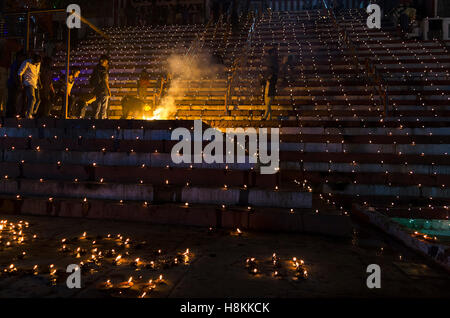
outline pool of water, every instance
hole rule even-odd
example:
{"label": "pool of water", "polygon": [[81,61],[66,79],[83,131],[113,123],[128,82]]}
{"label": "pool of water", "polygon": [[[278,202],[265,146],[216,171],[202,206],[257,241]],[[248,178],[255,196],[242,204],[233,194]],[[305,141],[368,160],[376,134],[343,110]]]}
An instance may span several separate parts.
{"label": "pool of water", "polygon": [[404,226],[417,231],[428,235],[437,236],[447,236],[450,238],[450,220],[434,220],[420,219],[398,218],[392,218],[392,220]]}

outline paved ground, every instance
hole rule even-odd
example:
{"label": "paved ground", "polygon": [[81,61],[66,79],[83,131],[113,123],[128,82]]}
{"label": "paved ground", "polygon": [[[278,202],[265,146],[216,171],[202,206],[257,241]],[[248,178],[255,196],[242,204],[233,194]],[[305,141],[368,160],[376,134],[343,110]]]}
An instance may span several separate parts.
{"label": "paved ground", "polygon": [[[0,220],[8,220],[16,225],[14,232],[4,223],[0,241],[0,297],[140,297],[291,297],[450,297],[450,275],[436,267],[383,234],[373,229],[356,226],[353,239],[340,239],[322,236],[267,233],[244,233],[240,236],[226,230],[210,231],[206,229],[169,226],[152,226],[148,224],[59,218],[0,216]],[[65,285],[67,275],[64,271],[68,264],[86,262],[93,256],[97,259],[96,264],[90,263],[82,268],[82,289],[69,290]],[[370,291],[366,286],[366,269],[368,264],[380,264],[382,272],[382,289]],[[306,280],[296,277],[292,257],[304,260],[308,276]],[[103,284],[109,279],[115,288],[119,283],[128,281],[131,276],[135,284],[129,289],[110,288],[105,290]],[[258,274],[251,274],[245,265],[248,257],[255,257]],[[274,251],[280,259],[281,267],[274,269],[271,262]],[[112,264],[117,255],[122,255],[121,263],[117,266]],[[28,227],[23,223],[21,234],[18,225],[19,219],[29,223]],[[141,261],[136,268],[131,264],[138,256]],[[20,237],[24,237],[23,244],[16,244]],[[275,269],[280,273],[280,277],[273,277]],[[69,251],[65,252],[61,250],[64,243]],[[154,288],[148,290],[150,278]],[[34,265],[38,265],[37,272],[33,272]],[[76,257],[78,246],[81,253]],[[162,281],[157,280],[162,275]]]}

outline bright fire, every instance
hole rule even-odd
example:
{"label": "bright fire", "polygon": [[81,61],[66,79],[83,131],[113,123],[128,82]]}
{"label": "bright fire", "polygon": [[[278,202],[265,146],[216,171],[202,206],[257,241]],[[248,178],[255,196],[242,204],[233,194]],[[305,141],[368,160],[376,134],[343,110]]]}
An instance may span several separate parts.
{"label": "bright fire", "polygon": [[169,119],[170,115],[170,112],[164,107],[159,107],[153,112],[153,116],[144,116],[144,120],[151,120],[149,121],[156,120],[164,120]]}

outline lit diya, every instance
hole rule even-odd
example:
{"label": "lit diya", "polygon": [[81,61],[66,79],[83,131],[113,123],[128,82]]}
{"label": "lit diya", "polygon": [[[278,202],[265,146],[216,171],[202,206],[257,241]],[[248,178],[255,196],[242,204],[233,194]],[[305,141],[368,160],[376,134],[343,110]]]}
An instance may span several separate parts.
{"label": "lit diya", "polygon": [[120,265],[122,257],[123,256],[119,255],[113,260],[113,265],[117,266]]}
{"label": "lit diya", "polygon": [[119,283],[117,288],[122,289],[127,289],[131,288],[134,284],[132,280],[133,280],[133,277],[130,277],[128,281],[120,283]]}
{"label": "lit diya", "polygon": [[275,270],[273,273],[273,277],[278,277],[276,278],[281,277],[281,275],[279,271]]}
{"label": "lit diya", "polygon": [[152,279],[151,278],[147,284],[147,288],[150,290],[154,289],[156,288],[156,284],[154,283]]}
{"label": "lit diya", "polygon": [[183,258],[184,264],[188,264],[190,260],[189,255],[190,255],[190,251],[189,248],[182,254]]}
{"label": "lit diya", "polygon": [[155,269],[155,263],[156,262],[152,261],[151,262],[145,265],[145,269]]}
{"label": "lit diya", "polygon": [[106,282],[101,283],[98,287],[99,289],[106,290],[111,289],[115,286],[110,282],[112,281],[108,279]]}
{"label": "lit diya", "polygon": [[280,261],[279,257],[275,254],[277,253],[273,253],[272,258],[272,263],[274,267],[280,267],[281,265],[279,261]]}
{"label": "lit diya", "polygon": [[163,275],[161,275],[163,274],[159,275],[158,279],[156,281],[157,284],[165,284],[165,280],[163,279]]}
{"label": "lit diya", "polygon": [[308,277],[308,273],[307,270],[302,267],[301,267],[299,268],[298,268],[296,273],[296,277],[306,279]]}
{"label": "lit diya", "polygon": [[142,263],[140,260],[140,258],[136,258],[131,264],[131,266],[136,268],[140,266]]}
{"label": "lit diya", "polygon": [[238,237],[242,236],[243,232],[238,228],[237,227],[236,231],[232,232],[231,235],[234,236],[240,236]]}

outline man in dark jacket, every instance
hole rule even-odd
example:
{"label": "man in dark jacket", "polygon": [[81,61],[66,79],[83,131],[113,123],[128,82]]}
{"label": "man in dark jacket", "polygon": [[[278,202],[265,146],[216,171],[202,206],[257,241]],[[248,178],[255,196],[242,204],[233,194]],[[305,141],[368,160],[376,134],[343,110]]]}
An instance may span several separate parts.
{"label": "man in dark jacket", "polygon": [[42,86],[40,91],[41,103],[40,107],[38,111],[38,117],[49,117],[52,109],[52,100],[56,93],[53,85],[52,74],[53,76],[52,63],[52,59],[49,57],[44,57],[42,64],[41,71],[41,80]]}
{"label": "man in dark jacket", "polygon": [[265,57],[263,66],[265,73],[263,81],[264,87],[264,100],[266,108],[265,113],[262,120],[272,119],[272,111],[271,106],[276,95],[276,87],[278,80],[279,66],[277,48],[272,48],[268,50],[268,55]]}
{"label": "man in dark jacket", "polygon": [[95,113],[95,119],[107,119],[107,115],[108,105],[111,94],[109,83],[109,64],[110,58],[106,55],[101,55],[99,63],[95,68],[92,75],[92,80],[93,92],[96,98],[96,103],[97,105]]}
{"label": "man in dark jacket", "polygon": [[26,57],[26,55],[23,51],[19,51],[16,55],[16,57],[10,68],[10,73],[7,84],[8,90],[8,97],[6,109],[6,117],[13,117],[17,115],[17,101],[19,93],[19,89],[20,85],[17,75],[19,68]]}

